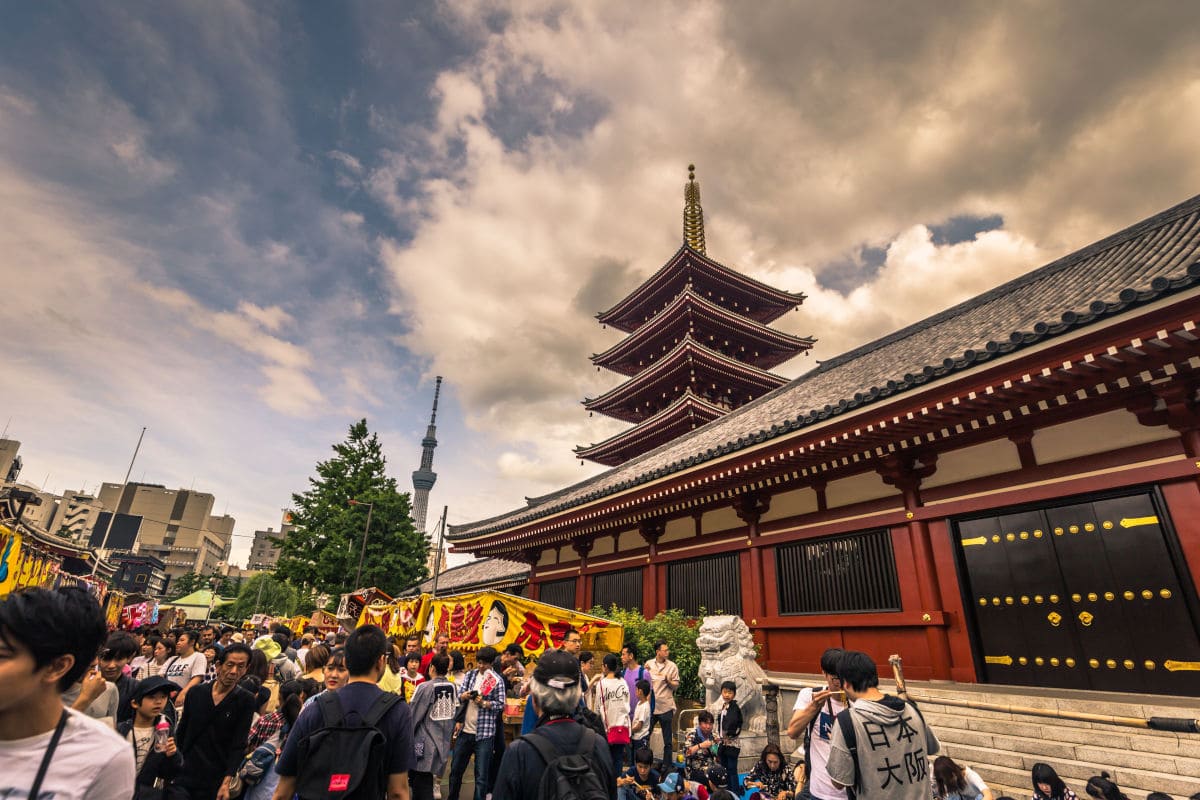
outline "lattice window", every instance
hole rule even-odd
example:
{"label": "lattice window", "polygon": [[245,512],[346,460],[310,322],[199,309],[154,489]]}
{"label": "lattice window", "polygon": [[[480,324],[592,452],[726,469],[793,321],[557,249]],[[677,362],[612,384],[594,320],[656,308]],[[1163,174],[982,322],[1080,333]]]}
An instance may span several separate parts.
{"label": "lattice window", "polygon": [[722,613],[740,615],[742,610],[739,559],[735,552],[668,564],[668,608],[680,609],[689,614],[696,615],[703,609],[707,614]]}
{"label": "lattice window", "polygon": [[623,609],[638,609],[642,608],[643,571],[641,567],[598,574],[593,577],[593,605],[607,609],[613,605]]}
{"label": "lattice window", "polygon": [[564,608],[575,609],[575,597],[577,578],[568,578],[560,580],[550,581],[540,584],[539,591],[539,601]]}
{"label": "lattice window", "polygon": [[780,614],[814,614],[859,613],[901,610],[900,594],[890,536],[888,530],[877,530],[783,545],[776,548],[777,582]]}

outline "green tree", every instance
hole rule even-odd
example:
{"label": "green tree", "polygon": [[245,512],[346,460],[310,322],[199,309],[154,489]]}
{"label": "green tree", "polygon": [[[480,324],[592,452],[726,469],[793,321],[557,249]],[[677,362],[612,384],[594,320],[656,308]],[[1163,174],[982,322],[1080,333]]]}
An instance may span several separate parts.
{"label": "green tree", "polygon": [[177,599],[202,589],[210,588],[210,583],[205,577],[195,572],[190,572],[172,579],[168,588],[168,595],[170,599]]}
{"label": "green tree", "polygon": [[[365,419],[351,425],[346,441],[333,446],[334,457],[316,464],[316,476],[309,479],[310,489],[293,495],[292,528],[286,539],[277,540],[282,550],[275,575],[313,592],[336,596],[353,588],[375,586],[392,595],[427,577],[425,563],[429,542],[414,529],[410,514],[409,495],[398,491],[396,479],[386,474],[386,462],[377,435],[369,431]],[[368,513],[367,503],[373,504],[370,529],[359,587],[354,586]]]}
{"label": "green tree", "polygon": [[590,613],[620,623],[623,627],[625,641],[636,645],[638,657],[643,663],[653,657],[655,642],[665,639],[670,649],[670,657],[678,666],[682,683],[676,693],[677,697],[704,702],[705,692],[699,676],[700,653],[696,645],[696,634],[701,618],[689,616],[677,609],[662,611],[652,619],[647,620],[638,609],[621,609],[614,605],[608,609],[597,607],[592,609]]}
{"label": "green tree", "polygon": [[232,620],[246,619],[257,613],[263,613],[275,616],[280,615],[291,616],[296,613],[301,604],[300,594],[294,586],[270,573],[261,573],[243,581],[235,603],[222,609],[226,618]]}

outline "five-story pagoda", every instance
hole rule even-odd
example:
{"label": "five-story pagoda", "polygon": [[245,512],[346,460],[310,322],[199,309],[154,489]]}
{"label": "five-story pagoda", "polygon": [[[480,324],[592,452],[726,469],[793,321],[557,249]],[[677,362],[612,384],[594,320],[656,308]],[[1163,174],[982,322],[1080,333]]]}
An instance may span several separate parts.
{"label": "five-story pagoda", "polygon": [[685,187],[683,245],[661,269],[610,309],[597,315],[598,321],[630,334],[618,344],[591,358],[592,362],[629,378],[601,396],[583,401],[586,408],[635,425],[600,443],[575,449],[576,456],[613,467],[670,441],[788,382],[768,370],[813,347],[814,338],[793,336],[768,327],[770,323],[801,304],[806,296],[782,291],[738,273],[706,257],[702,206],[693,166],[689,164],[689,179]]}

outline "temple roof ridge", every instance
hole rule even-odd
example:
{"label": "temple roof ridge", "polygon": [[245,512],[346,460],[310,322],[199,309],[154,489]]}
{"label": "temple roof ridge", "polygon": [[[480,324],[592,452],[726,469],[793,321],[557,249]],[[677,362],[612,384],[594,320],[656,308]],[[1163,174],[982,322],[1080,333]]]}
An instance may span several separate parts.
{"label": "temple roof ridge", "polygon": [[591,356],[592,363],[605,367],[605,361],[610,361],[616,356],[635,351],[668,324],[672,314],[691,305],[739,326],[765,339],[774,339],[781,348],[788,347],[796,348],[792,355],[812,346],[817,340],[811,336],[801,337],[773,328],[758,321],[730,310],[694,291],[690,285],[684,287],[668,305],[643,325],[603,352]]}
{"label": "temple roof ridge", "polygon": [[[619,450],[622,444],[631,443],[662,427],[670,424],[683,410],[704,412],[699,424],[705,424],[726,414],[730,411],[696,394],[689,388],[673,402],[645,420],[597,443],[586,446],[577,446],[574,451],[578,457],[594,460],[605,465],[604,451]],[[609,467],[629,459],[617,457]]]}
{"label": "temple roof ridge", "polygon": [[655,289],[668,282],[674,272],[689,269],[689,259],[693,259],[714,273],[713,277],[752,293],[767,303],[776,307],[778,311],[759,321],[769,323],[788,311],[802,304],[806,297],[803,292],[795,293],[782,290],[739,272],[716,261],[684,243],[663,266],[626,296],[607,310],[596,314],[595,318],[602,323],[630,333],[643,323],[631,326],[623,324],[619,319],[620,313],[626,313],[636,306],[645,296],[652,294]]}
{"label": "temple roof ridge", "polygon": [[757,378],[761,383],[769,384],[771,389],[788,382],[787,379],[733,358],[714,350],[695,340],[690,334],[684,336],[674,348],[641,372],[604,393],[594,398],[586,398],[581,402],[589,410],[599,410],[601,406],[608,405],[623,394],[632,394],[652,384],[660,372],[670,368],[689,356],[694,355],[713,363],[742,373],[749,378]]}

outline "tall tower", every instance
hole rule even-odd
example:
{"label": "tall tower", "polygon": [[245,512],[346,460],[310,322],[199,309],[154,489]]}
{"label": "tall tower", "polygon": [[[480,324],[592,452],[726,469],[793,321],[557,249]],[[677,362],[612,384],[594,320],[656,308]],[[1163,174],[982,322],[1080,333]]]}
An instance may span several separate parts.
{"label": "tall tower", "polygon": [[425,437],[422,441],[422,455],[420,468],[412,473],[414,491],[413,516],[417,531],[424,534],[426,530],[426,517],[429,494],[437,479],[437,475],[432,469],[434,451],[437,445],[436,434],[436,415],[442,377],[437,375],[432,413]]}
{"label": "tall tower", "polygon": [[596,315],[598,320],[629,335],[606,351],[592,356],[593,363],[622,375],[626,380],[598,397],[584,400],[584,408],[634,425],[602,442],[576,448],[576,456],[613,467],[658,447],[788,382],[768,370],[813,347],[814,338],[794,336],[769,327],[770,323],[801,304],[806,296],[776,289],[723,266],[707,256],[701,195],[692,164],[684,190],[683,243],[669,262],[609,310]]}

